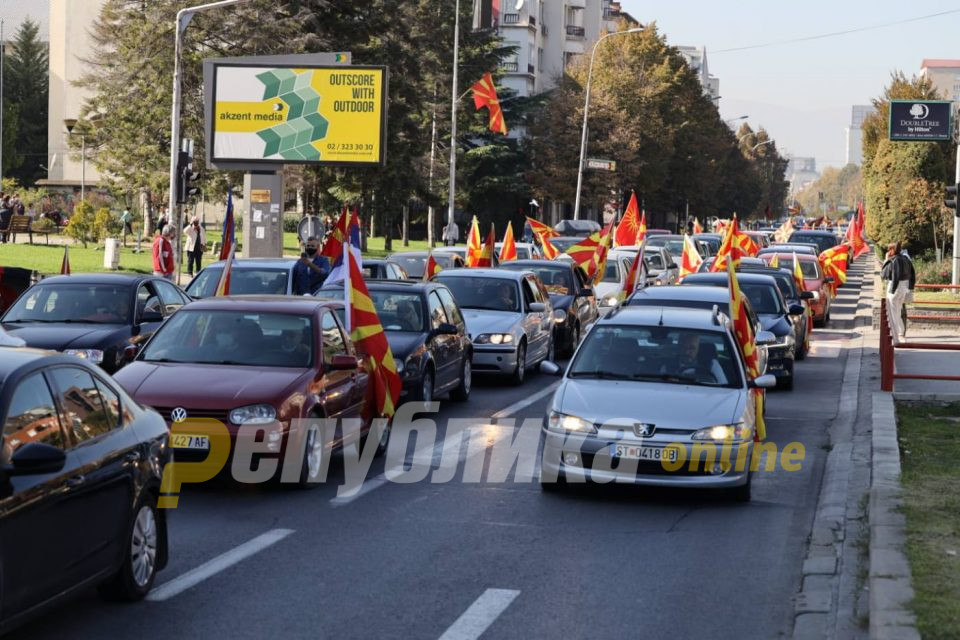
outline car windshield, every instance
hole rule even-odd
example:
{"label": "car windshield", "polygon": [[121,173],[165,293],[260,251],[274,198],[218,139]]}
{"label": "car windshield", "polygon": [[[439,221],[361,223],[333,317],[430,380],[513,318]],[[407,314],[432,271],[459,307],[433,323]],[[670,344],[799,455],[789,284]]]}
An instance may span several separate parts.
{"label": "car windshield", "polygon": [[314,352],[313,321],[310,316],[249,311],[214,311],[185,309],[173,315],[156,333],[146,346],[139,359],[149,362],[164,362],[308,368],[312,365]]}
{"label": "car windshield", "polygon": [[664,262],[661,254],[657,253],[645,255],[645,261],[647,265],[648,269],[652,269],[661,270],[664,268]]}
{"label": "car windshield", "polygon": [[568,371],[569,378],[616,379],[727,387],[733,388],[741,386],[738,361],[724,332],[655,326],[605,325],[592,330],[585,339]]}
{"label": "car windshield", "polygon": [[374,291],[369,292],[383,327],[386,331],[424,332],[425,329],[421,299],[419,294],[388,291]]}
{"label": "car windshield", "polygon": [[839,241],[835,236],[831,235],[809,234],[794,233],[790,238],[791,242],[806,243],[816,244],[820,252],[825,251],[837,245]]}
{"label": "car windshield", "polygon": [[779,297],[777,295],[777,289],[767,284],[757,283],[748,283],[740,282],[740,288],[747,297],[757,314],[771,314],[775,315],[784,313]]}
{"label": "car windshield", "polygon": [[41,283],[34,286],[18,299],[2,318],[5,323],[62,323],[66,322],[108,324],[132,324],[132,290],[126,286],[87,284],[53,284],[45,285]]}
{"label": "car windshield", "polygon": [[519,293],[517,281],[502,278],[484,277],[450,277],[444,278],[442,272],[435,278],[450,289],[459,306],[465,309],[477,309],[514,312],[519,311]]}
{"label": "car windshield", "polygon": [[[234,265],[230,274],[230,295],[257,294],[270,294],[285,295],[289,292],[288,284],[290,271],[286,269],[250,268]],[[211,297],[215,292],[223,270],[223,265],[206,267],[188,286],[186,291],[191,297],[199,299]]]}
{"label": "car windshield", "polygon": [[683,251],[683,239],[679,239],[666,236],[652,236],[647,242],[647,247],[665,247],[671,255],[681,255]]}
{"label": "car windshield", "polygon": [[545,267],[533,267],[525,265],[518,265],[515,267],[509,263],[504,263],[501,268],[517,271],[531,271],[541,280],[548,293],[555,295],[569,295],[573,289],[572,273],[569,269]]}
{"label": "car windshield", "polygon": [[795,292],[792,274],[789,274],[782,271],[776,272],[777,271],[770,272],[757,270],[756,272],[764,273],[762,275],[769,275],[774,278],[781,293],[785,299],[790,299],[798,297]]}
{"label": "car windshield", "polygon": [[[423,278],[427,256],[422,254],[410,254],[406,255],[394,254],[390,259],[400,264],[408,274],[411,279]],[[437,255],[434,259],[442,266],[444,266]]]}
{"label": "car windshield", "polygon": [[620,273],[618,261],[614,260],[608,260],[605,267],[604,274],[601,280],[603,282],[617,283],[620,282]]}

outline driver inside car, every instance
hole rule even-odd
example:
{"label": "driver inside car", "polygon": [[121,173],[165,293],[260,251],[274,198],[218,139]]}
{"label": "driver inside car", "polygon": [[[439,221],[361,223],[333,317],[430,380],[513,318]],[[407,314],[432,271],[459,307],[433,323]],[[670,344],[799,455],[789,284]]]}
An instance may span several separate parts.
{"label": "driver inside car", "polygon": [[665,364],[661,373],[679,375],[677,376],[692,378],[701,383],[726,384],[727,380],[722,368],[716,357],[716,348],[714,344],[708,343],[701,344],[700,335],[688,333],[680,336],[678,343],[678,356],[675,365],[668,368]]}

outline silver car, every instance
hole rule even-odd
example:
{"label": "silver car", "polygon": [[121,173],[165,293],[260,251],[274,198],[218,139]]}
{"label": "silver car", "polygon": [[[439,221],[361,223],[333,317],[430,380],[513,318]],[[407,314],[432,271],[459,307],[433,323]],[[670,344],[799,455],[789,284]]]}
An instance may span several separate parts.
{"label": "silver car", "polygon": [[540,481],[545,490],[557,489],[566,481],[623,482],[650,485],[729,488],[739,500],[749,500],[751,488],[750,460],[756,423],[755,404],[750,390],[775,386],[775,377],[766,375],[749,380],[727,316],[714,310],[649,307],[622,307],[600,320],[584,339],[568,367],[549,406],[542,430],[543,452]]}
{"label": "silver car", "polygon": [[433,278],[451,290],[461,310],[474,348],[472,366],[475,373],[491,372],[508,375],[515,384],[523,383],[527,370],[545,360],[554,360],[554,317],[548,294],[534,273],[527,271],[510,271],[498,269],[473,268],[440,272]]}

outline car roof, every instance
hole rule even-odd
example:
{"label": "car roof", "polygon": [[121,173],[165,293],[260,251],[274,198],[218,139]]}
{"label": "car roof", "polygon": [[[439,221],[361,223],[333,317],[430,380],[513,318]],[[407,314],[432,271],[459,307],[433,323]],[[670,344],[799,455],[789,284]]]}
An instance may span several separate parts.
{"label": "car roof", "polygon": [[[777,286],[773,277],[769,275],[756,273],[737,272],[737,279],[739,283],[758,284],[768,284],[775,287]],[[729,276],[725,273],[695,273],[685,277],[684,282],[689,282],[693,283],[700,282],[713,282],[726,281]]]}
{"label": "car roof", "polygon": [[498,268],[470,268],[468,269],[445,270],[436,274],[433,278],[468,277],[475,277],[495,279],[506,279],[518,281],[528,274],[536,275],[529,271],[519,271],[505,270]]}
{"label": "car roof", "polygon": [[824,236],[837,237],[837,235],[834,231],[815,229],[797,229],[792,232],[791,237],[798,234],[809,235]]}
{"label": "car roof", "polygon": [[42,284],[95,284],[118,285],[132,285],[140,282],[144,280],[153,279],[155,276],[144,274],[116,273],[108,273],[88,273],[65,275],[56,275],[44,278],[39,282]]}
{"label": "car roof", "polygon": [[[399,252],[395,252],[387,256],[386,260],[388,260],[398,256],[411,257],[427,257],[430,252],[428,251],[403,251]],[[458,254],[458,251],[452,251],[450,247],[446,247],[443,249],[436,249],[431,252],[435,255],[449,255]]]}
{"label": "car roof", "polygon": [[[236,269],[272,267],[277,268],[288,268],[293,266],[299,261],[294,258],[235,258],[232,267]],[[223,266],[226,261],[217,261],[207,266]]]}
{"label": "car roof", "polygon": [[0,347],[0,384],[0,388],[12,374],[23,367],[49,360],[51,364],[63,362],[68,363],[75,363],[82,360],[74,356],[70,356],[54,351],[25,347]]}
{"label": "car roof", "polygon": [[680,300],[702,300],[709,303],[728,303],[730,295],[726,289],[710,285],[700,285],[693,284],[680,286],[658,286],[648,287],[635,291],[631,299],[643,298],[653,300],[675,301]]}
{"label": "car roof", "polygon": [[515,269],[509,268],[517,266],[524,267],[530,269],[537,268],[535,269],[549,268],[557,270],[572,270],[573,266],[570,262],[560,262],[549,260],[524,259],[522,260],[514,260],[500,263],[499,268],[502,269],[506,268],[512,271],[516,271],[521,269]]}
{"label": "car roof", "polygon": [[[431,287],[444,286],[432,281],[424,281],[417,279],[400,280],[390,279],[364,279],[369,290],[412,290],[417,291],[430,289]],[[330,285],[325,285],[320,289],[325,291],[334,290],[343,290],[344,287],[342,282],[338,282]]]}
{"label": "car roof", "polygon": [[683,240],[685,236],[677,234],[658,234],[648,239],[648,241],[656,239],[659,240]]}
{"label": "car roof", "polygon": [[819,259],[817,255],[805,253],[796,253],[789,251],[782,251],[778,252],[768,251],[762,255],[765,256],[771,256],[775,255],[779,256],[781,260],[785,258],[792,259],[795,254],[800,261],[812,261],[819,262]]}
{"label": "car roof", "polygon": [[215,310],[260,311],[282,313],[311,313],[321,306],[330,306],[330,301],[308,296],[260,295],[239,295],[235,296],[214,296],[194,301],[183,307],[184,310]]}
{"label": "car roof", "polygon": [[714,315],[712,310],[691,308],[643,306],[621,306],[596,322],[597,326],[612,325],[638,325],[642,326],[657,325],[670,328],[685,328],[715,331],[725,331],[724,324],[714,324]]}

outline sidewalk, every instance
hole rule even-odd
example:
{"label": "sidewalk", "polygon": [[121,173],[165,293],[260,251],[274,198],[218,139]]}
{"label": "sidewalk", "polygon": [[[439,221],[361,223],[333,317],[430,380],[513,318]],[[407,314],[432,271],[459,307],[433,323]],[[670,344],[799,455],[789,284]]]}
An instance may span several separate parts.
{"label": "sidewalk", "polygon": [[[902,373],[917,373],[960,376],[960,352],[912,350],[897,348],[895,352],[896,371]],[[894,381],[894,398],[899,399],[924,400],[941,400],[945,399],[960,400],[960,381],[917,380],[903,379]],[[942,326],[927,328],[921,322],[909,321],[907,331],[907,342],[918,342],[948,344],[960,344],[960,325],[955,330]]]}

